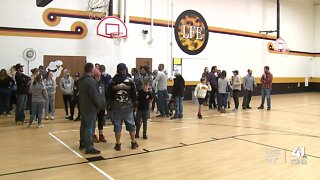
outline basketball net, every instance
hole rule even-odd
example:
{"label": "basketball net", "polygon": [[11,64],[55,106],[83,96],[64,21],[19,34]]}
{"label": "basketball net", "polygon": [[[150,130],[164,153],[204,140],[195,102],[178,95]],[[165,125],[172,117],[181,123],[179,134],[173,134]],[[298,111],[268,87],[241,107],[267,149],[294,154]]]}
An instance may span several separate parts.
{"label": "basketball net", "polygon": [[91,19],[101,19],[107,16],[108,15],[109,7],[109,0],[88,0],[88,9],[87,7],[88,17]]}
{"label": "basketball net", "polygon": [[112,38],[114,41],[114,45],[118,45],[116,46],[120,45],[121,39],[123,39],[119,36],[122,35],[117,32],[113,33],[111,33]]}

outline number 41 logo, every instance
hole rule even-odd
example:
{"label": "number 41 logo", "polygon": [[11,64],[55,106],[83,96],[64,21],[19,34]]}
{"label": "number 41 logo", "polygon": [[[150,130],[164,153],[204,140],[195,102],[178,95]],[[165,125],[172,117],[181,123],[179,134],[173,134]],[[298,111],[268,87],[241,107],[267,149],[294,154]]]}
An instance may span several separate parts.
{"label": "number 41 logo", "polygon": [[294,149],[291,154],[291,156],[295,157],[300,158],[306,157],[305,152],[305,147],[298,147],[294,148]]}

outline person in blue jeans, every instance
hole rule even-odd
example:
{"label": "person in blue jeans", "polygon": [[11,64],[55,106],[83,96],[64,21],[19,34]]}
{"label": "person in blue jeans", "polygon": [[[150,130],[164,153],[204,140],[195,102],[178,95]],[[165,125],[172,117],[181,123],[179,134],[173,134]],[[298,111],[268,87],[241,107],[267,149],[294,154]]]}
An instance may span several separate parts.
{"label": "person in blue jeans", "polygon": [[181,74],[176,74],[175,77],[172,92],[173,99],[175,100],[176,110],[176,111],[173,117],[171,117],[171,119],[175,119],[179,118],[179,119],[183,117],[183,102],[185,86],[185,81]]}
{"label": "person in blue jeans", "polygon": [[160,114],[156,117],[169,117],[169,110],[167,104],[168,93],[167,88],[167,77],[164,71],[164,64],[159,64],[158,69],[159,70],[157,76],[154,81],[153,84],[154,87],[157,83],[158,91],[158,98],[159,108]]}
{"label": "person in blue jeans", "polygon": [[28,127],[31,127],[33,121],[37,116],[38,124],[38,128],[39,128],[43,127],[42,122],[42,116],[46,101],[48,100],[48,94],[45,86],[42,81],[42,75],[40,74],[36,76],[31,86],[30,87],[30,92],[32,96],[31,109],[32,107],[30,119]]}
{"label": "person in blue jeans", "polygon": [[11,90],[15,82],[14,82],[13,78],[12,78],[8,75],[6,70],[5,69],[1,69],[0,74],[0,115],[3,113],[7,114],[5,115],[10,115],[10,106],[11,94]]}
{"label": "person in blue jeans", "polygon": [[271,110],[271,98],[270,96],[272,88],[272,84],[273,76],[270,71],[269,68],[269,66],[265,66],[264,69],[264,73],[261,77],[261,105],[257,108],[260,109],[264,109],[264,107],[265,97],[267,100],[267,110]]}

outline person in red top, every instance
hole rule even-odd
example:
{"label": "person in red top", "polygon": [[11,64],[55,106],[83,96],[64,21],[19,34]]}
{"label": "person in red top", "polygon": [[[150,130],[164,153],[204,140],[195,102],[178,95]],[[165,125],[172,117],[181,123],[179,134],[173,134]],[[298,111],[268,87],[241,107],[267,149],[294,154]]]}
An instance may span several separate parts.
{"label": "person in red top", "polygon": [[269,70],[269,66],[265,66],[264,69],[264,73],[261,78],[262,87],[261,88],[261,95],[262,99],[261,100],[261,105],[257,108],[260,109],[264,109],[264,106],[265,98],[267,98],[267,110],[271,110],[271,100],[270,95],[272,87],[272,82],[273,76],[270,72]]}

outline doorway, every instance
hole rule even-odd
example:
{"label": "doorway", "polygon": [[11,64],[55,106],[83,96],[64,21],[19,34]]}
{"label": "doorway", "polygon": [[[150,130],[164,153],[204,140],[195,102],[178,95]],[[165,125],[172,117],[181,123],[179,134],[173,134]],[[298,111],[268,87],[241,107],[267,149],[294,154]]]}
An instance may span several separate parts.
{"label": "doorway", "polygon": [[[82,74],[84,71],[84,66],[86,63],[86,56],[58,56],[48,55],[44,55],[43,64],[46,69],[51,61],[52,62],[53,62],[57,60],[61,60],[63,62],[63,66],[62,64],[63,69],[69,69],[72,76],[76,73],[78,73]],[[60,76],[56,78],[56,84],[58,85],[56,89],[56,108],[59,109],[64,108],[62,94],[59,86],[60,82],[60,78],[61,79],[63,75],[63,71]]]}
{"label": "doorway", "polygon": [[136,68],[139,70],[144,66],[146,65],[149,66],[151,73],[152,71],[152,58],[136,58]]}

